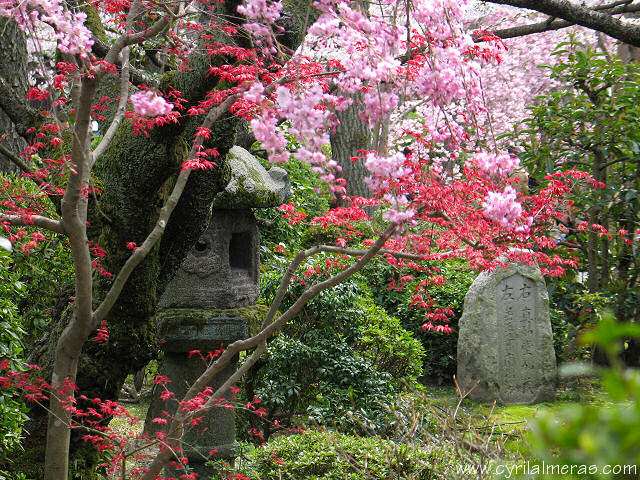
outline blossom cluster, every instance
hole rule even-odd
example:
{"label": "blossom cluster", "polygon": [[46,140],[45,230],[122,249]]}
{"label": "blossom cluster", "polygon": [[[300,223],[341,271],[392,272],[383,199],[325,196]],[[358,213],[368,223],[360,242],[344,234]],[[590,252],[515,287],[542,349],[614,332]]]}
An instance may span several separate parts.
{"label": "blossom cluster", "polygon": [[[288,144],[283,131],[277,128],[280,119],[288,120],[288,133],[294,136],[302,145],[294,152],[294,157],[311,165],[314,172],[319,173],[322,180],[331,183],[335,181],[340,168],[336,161],[328,158],[321,148],[329,143],[328,129],[335,125],[335,118],[325,106],[338,103],[337,97],[324,92],[319,85],[301,86],[294,90],[284,86],[278,86],[275,92],[275,99],[266,102],[264,85],[256,81],[244,94],[244,99],[261,105],[260,111],[250,122],[255,137],[269,154],[269,161],[275,164],[288,161],[289,154],[285,149]],[[340,190],[340,185],[335,184],[331,187],[335,191]]]}
{"label": "blossom cluster", "polygon": [[135,112],[141,115],[152,116],[165,115],[172,111],[173,105],[169,103],[163,98],[150,90],[134,93],[130,98]]}
{"label": "blossom cluster", "polygon": [[[542,65],[553,65],[563,60],[562,55],[552,55],[558,44],[571,38],[584,44],[607,44],[606,36],[600,38],[591,30],[581,27],[574,26],[558,31],[552,31],[508,39],[504,41],[509,53],[501,57],[503,61],[484,63],[481,70],[482,83],[485,87],[484,92],[487,110],[491,113],[483,118],[481,124],[495,136],[498,145],[506,141],[499,138],[503,134],[510,133],[519,127],[520,122],[529,115],[528,108],[535,103],[538,96],[551,90],[562,88],[558,79],[550,77],[548,70],[540,67]],[[535,15],[529,11],[523,12],[512,9],[497,8],[492,12],[479,18],[469,18],[471,23],[481,23],[483,27],[493,31],[524,23],[533,23],[546,19],[544,15]]]}
{"label": "blossom cluster", "polygon": [[506,153],[497,153],[480,151],[475,154],[473,158],[479,168],[491,176],[497,178],[506,178],[512,171],[520,166],[520,161],[517,156]]}
{"label": "blossom cluster", "polygon": [[280,16],[283,5],[280,1],[258,0],[247,1],[237,7],[237,11],[246,17],[250,21],[243,24],[243,26],[253,37],[256,44],[263,47],[263,54],[274,54],[277,52],[271,27]]}
{"label": "blossom cluster", "polygon": [[516,200],[517,195],[513,187],[507,185],[503,192],[489,192],[483,203],[484,214],[490,219],[499,223],[504,226],[513,225],[518,218],[522,213],[522,206]]}
{"label": "blossom cluster", "polygon": [[58,48],[62,53],[85,56],[90,52],[93,44],[91,32],[84,25],[87,15],[83,12],[71,12],[64,8],[64,2],[57,0],[26,0],[22,2],[16,2],[12,0],[0,0],[0,16],[6,16],[15,19],[19,27],[23,30],[36,30],[36,26],[43,24],[49,24],[55,29],[58,42]]}

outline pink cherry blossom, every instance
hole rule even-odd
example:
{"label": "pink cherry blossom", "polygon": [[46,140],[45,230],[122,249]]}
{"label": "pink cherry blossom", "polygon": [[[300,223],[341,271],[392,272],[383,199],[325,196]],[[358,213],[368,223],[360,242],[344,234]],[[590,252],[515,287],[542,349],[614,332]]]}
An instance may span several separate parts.
{"label": "pink cherry blossom", "polygon": [[480,151],[475,154],[473,158],[479,168],[491,176],[499,178],[504,178],[521,164],[519,158],[514,155],[506,153],[497,153]]}
{"label": "pink cherry blossom", "polygon": [[173,109],[173,105],[157,94],[150,90],[134,93],[130,98],[135,112],[141,115],[150,116],[166,115]]}
{"label": "pink cherry blossom", "polygon": [[391,208],[384,213],[383,216],[384,219],[394,223],[399,223],[397,224],[403,223],[409,220],[415,216],[415,210],[411,209],[403,210],[398,210]]}
{"label": "pink cherry blossom", "polygon": [[237,11],[242,15],[246,16],[249,22],[244,23],[243,27],[252,35],[257,45],[263,46],[263,54],[275,54],[277,50],[274,43],[274,37],[270,25],[274,24],[280,16],[283,6],[280,1],[258,0],[246,1],[237,7]]}
{"label": "pink cherry blossom", "polygon": [[503,192],[488,192],[487,196],[482,204],[484,213],[488,218],[505,226],[513,226],[522,212],[522,206],[516,200],[517,195],[515,190],[510,186],[506,186]]}
{"label": "pink cherry blossom", "polygon": [[248,101],[256,103],[260,103],[264,98],[264,85],[260,82],[254,82],[248,90],[244,92],[243,97]]}
{"label": "pink cherry blossom", "polygon": [[26,0],[22,2],[16,2],[9,0],[0,0],[0,16],[6,16],[14,18],[21,30],[36,30],[45,24],[51,25],[55,30],[59,50],[64,53],[86,57],[91,50],[93,44],[92,35],[84,25],[87,15],[83,12],[72,13],[63,7],[64,3],[56,0]]}

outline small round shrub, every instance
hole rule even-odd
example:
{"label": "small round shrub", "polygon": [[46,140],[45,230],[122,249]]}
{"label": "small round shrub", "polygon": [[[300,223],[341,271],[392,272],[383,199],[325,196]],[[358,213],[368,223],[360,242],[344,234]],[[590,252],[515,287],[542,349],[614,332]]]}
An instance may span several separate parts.
{"label": "small round shrub", "polygon": [[262,399],[262,404],[268,411],[269,420],[277,420],[282,426],[291,426],[297,422],[293,415],[304,415],[304,423],[309,422],[356,431],[361,425],[369,429],[381,428],[385,411],[383,406],[389,399],[393,391],[391,378],[388,374],[377,371],[368,360],[356,354],[350,346],[337,336],[329,336],[313,331],[304,341],[280,335],[269,345],[265,358],[267,362],[252,379],[254,394]]}
{"label": "small round shrub", "polygon": [[262,447],[249,452],[244,468],[244,474],[253,480],[279,480],[284,479],[307,480],[373,480],[410,478],[416,480],[428,480],[438,478],[433,467],[450,455],[437,448],[415,448],[374,437],[358,437],[326,431],[309,431],[301,435],[282,436]]}
{"label": "small round shrub", "polygon": [[411,382],[415,381],[422,373],[422,359],[425,352],[419,340],[410,332],[404,328],[397,317],[390,316],[383,308],[375,304],[371,296],[359,296],[358,301],[358,307],[362,309],[364,315],[359,326],[359,336],[354,347],[357,352],[372,363],[378,371],[389,373],[396,380],[405,380]]}

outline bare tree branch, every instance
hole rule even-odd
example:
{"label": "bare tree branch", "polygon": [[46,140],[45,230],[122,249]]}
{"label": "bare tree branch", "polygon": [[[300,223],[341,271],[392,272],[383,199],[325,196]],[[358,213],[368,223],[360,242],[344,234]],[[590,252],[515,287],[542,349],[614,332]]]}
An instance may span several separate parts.
{"label": "bare tree branch", "polygon": [[9,223],[13,225],[30,226],[36,226],[55,233],[65,234],[64,226],[61,221],[38,215],[23,216],[10,214],[0,213],[0,221]]}
{"label": "bare tree branch", "polygon": [[[580,5],[564,0],[486,0],[490,3],[506,5],[533,10],[546,14],[556,19],[549,22],[542,22],[548,26],[543,30],[539,23],[536,31],[527,31],[528,27],[535,30],[532,26],[515,27],[511,29],[504,29],[508,32],[500,31],[494,33],[502,38],[511,38],[506,36],[499,35],[498,32],[512,36],[521,36],[557,28],[548,28],[559,22],[569,22],[569,25],[559,26],[558,28],[564,28],[572,24],[580,25],[604,33],[625,43],[635,46],[640,48],[640,26],[622,21],[612,15],[630,12],[640,11],[640,5],[629,5],[616,2],[607,10],[591,8]],[[522,28],[524,33],[515,35],[513,29]]]}
{"label": "bare tree branch", "polygon": [[[163,17],[148,28],[140,32],[123,34],[114,42],[105,56],[104,59],[107,63],[114,64],[118,59],[123,48],[127,46],[142,42],[142,41],[153,37],[159,34],[170,25],[171,19],[168,15]],[[178,5],[173,9],[176,13],[178,10]]]}
{"label": "bare tree branch", "polygon": [[[129,86],[130,64],[129,60],[130,46],[125,46],[122,51],[120,59],[122,63],[119,102],[113,119],[102,139],[93,152],[90,161],[90,166],[92,169],[96,162],[105,151],[120,126],[125,115],[127,103],[129,96]],[[125,32],[130,30],[134,19],[137,15],[140,8],[140,0],[135,0],[132,5],[125,25]]]}
{"label": "bare tree branch", "polygon": [[[132,83],[137,86],[144,84],[150,87],[158,87],[159,83],[157,79],[138,69],[130,65],[129,66]],[[105,57],[109,51],[110,46],[98,39],[94,37],[94,43],[91,51],[99,57]],[[122,57],[120,56],[115,60],[115,65],[122,66]]]}
{"label": "bare tree branch", "polygon": [[[547,19],[537,23],[506,28],[492,31],[493,34],[503,39],[520,37],[543,32],[559,30],[565,28],[575,25],[575,23],[551,17]],[[626,13],[631,13],[640,11],[640,4],[632,4],[634,0],[625,0],[594,7],[593,10],[605,12],[610,15],[618,15]]]}
{"label": "bare tree branch", "polygon": [[[551,17],[542,22],[534,23],[527,25],[519,25],[515,27],[505,28],[499,30],[495,30],[492,32],[496,37],[505,38],[523,37],[537,33],[547,32],[555,30],[560,30],[574,25],[576,24],[565,20],[558,20]],[[640,5],[629,5],[625,7],[620,7],[608,12],[611,15],[618,15],[624,13],[640,12]],[[603,5],[599,9],[597,6],[594,10],[602,9]]]}

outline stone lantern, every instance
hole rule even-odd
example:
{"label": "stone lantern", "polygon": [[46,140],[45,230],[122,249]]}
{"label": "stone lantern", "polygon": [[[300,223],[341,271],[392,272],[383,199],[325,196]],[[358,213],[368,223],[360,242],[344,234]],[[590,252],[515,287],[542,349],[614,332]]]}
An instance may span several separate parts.
{"label": "stone lantern", "polygon": [[[282,169],[276,168],[266,171],[254,156],[240,147],[234,146],[226,157],[232,171],[230,183],[214,200],[212,218],[209,225],[186,258],[159,301],[157,320],[158,333],[164,358],[159,372],[172,380],[165,386],[175,394],[173,401],[160,400],[160,390],[154,396],[147,420],[161,416],[163,411],[174,412],[178,401],[204,369],[205,365],[198,355],[189,358],[189,351],[198,350],[205,355],[257,332],[267,311],[266,307],[256,305],[259,292],[259,236],[256,220],[251,209],[277,206],[285,201],[289,190],[288,174]],[[185,452],[196,472],[208,473],[202,462],[211,450],[217,450],[217,458],[232,458],[235,429],[233,411],[225,408],[213,408],[199,425],[185,436]],[[234,373],[237,362],[236,358],[211,386],[214,390]],[[158,427],[147,425],[147,431]]]}

